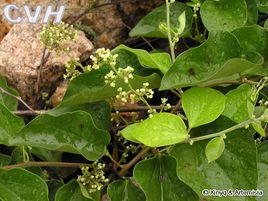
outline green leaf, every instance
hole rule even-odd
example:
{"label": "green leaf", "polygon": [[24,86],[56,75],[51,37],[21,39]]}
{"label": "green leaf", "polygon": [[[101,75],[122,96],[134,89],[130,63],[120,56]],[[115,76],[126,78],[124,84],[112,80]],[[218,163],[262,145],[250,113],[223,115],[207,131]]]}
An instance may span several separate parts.
{"label": "green leaf", "polygon": [[[117,89],[118,87],[112,88],[109,84],[105,84],[105,76],[111,69],[103,67],[98,70],[93,71],[88,73],[82,74],[74,79],[70,84],[66,93],[63,99],[61,106],[73,105],[77,105],[87,103],[95,102],[103,100],[114,97],[118,94]],[[158,88],[160,84],[160,78],[158,74],[154,73],[154,74],[147,76],[143,77],[143,76],[134,75],[134,79],[129,81],[134,89],[141,88],[144,82],[149,82],[151,88]],[[126,90],[129,90],[128,86],[124,82],[124,81],[120,79],[116,81],[116,85],[121,87]]]}
{"label": "green leaf", "polygon": [[42,148],[50,150],[82,154],[86,159],[94,161],[100,158],[103,154],[105,147],[109,142],[110,138],[108,132],[101,130],[96,127],[90,114],[82,111],[76,111],[78,112],[67,113],[57,116],[47,115],[49,114],[41,115],[39,116],[28,124],[12,141],[12,145],[22,145]]}
{"label": "green leaf", "polygon": [[104,101],[101,102],[89,103],[78,105],[63,106],[61,105],[58,107],[48,112],[50,113],[47,113],[54,116],[58,116],[68,112],[81,111],[87,112],[88,113],[92,116],[94,123],[96,126],[96,127],[101,129],[106,130],[110,129],[111,125],[111,111],[110,107],[108,103]]}
{"label": "green leaf", "polygon": [[168,53],[162,52],[155,52],[150,54],[152,58],[158,65],[160,70],[163,69],[163,73],[166,73],[172,65],[172,61],[170,55]]}
{"label": "green leaf", "polygon": [[240,123],[251,118],[253,114],[254,110],[254,105],[251,99],[252,90],[251,85],[247,84],[243,84],[241,85],[235,89],[230,91],[226,94],[227,99],[226,100],[226,106],[223,115],[229,118],[233,121],[237,123]]}
{"label": "green leaf", "polygon": [[165,146],[175,144],[183,141],[188,138],[188,134],[185,125],[183,121],[179,116],[168,113],[160,113],[155,115],[151,118],[145,120],[140,123],[130,125],[121,131],[121,134],[127,139],[131,141],[138,142],[145,144],[146,146],[155,147]]}
{"label": "green leaf", "polygon": [[225,148],[225,144],[223,138],[224,137],[216,137],[209,141],[210,142],[206,145],[205,152],[207,158],[209,163],[218,159],[222,154]]}
{"label": "green leaf", "polygon": [[146,201],[197,201],[198,199],[195,193],[176,176],[176,162],[173,157],[167,156],[160,156],[155,158],[139,162],[134,168],[134,177],[135,179],[141,187],[144,192],[146,196]]}
{"label": "green leaf", "polygon": [[258,123],[252,123],[252,125],[255,131],[259,133],[262,137],[266,137],[266,133],[263,127],[262,126],[261,122],[256,122]]}
{"label": "green leaf", "polygon": [[136,55],[139,61],[142,66],[147,67],[159,69],[162,73],[166,73],[170,67],[172,63],[171,60],[170,55],[166,53],[153,53],[151,54],[146,51],[147,50],[140,49],[136,49],[130,48],[124,45],[120,45],[113,51],[124,50],[128,51]]}
{"label": "green leaf", "polygon": [[206,0],[202,5],[200,10],[202,21],[205,26],[209,31],[216,30],[231,31],[236,28],[242,26],[246,23],[247,19],[247,5],[245,1],[246,0],[224,0],[216,1]]}
{"label": "green leaf", "polygon": [[[0,103],[7,107],[8,109],[13,111],[17,110],[18,105],[18,101],[14,98],[9,95],[0,92]],[[12,88],[8,86],[5,79],[0,74],[0,87],[2,88],[11,94],[12,94],[16,96],[18,96],[18,92]]]}
{"label": "green leaf", "polygon": [[208,40],[198,47],[189,49],[181,54],[177,57],[175,62],[169,70],[164,76],[161,83],[161,90],[164,90],[174,88],[178,88],[190,86],[199,85],[219,80],[222,81],[226,79],[226,77],[231,76],[237,75],[250,69],[254,69],[261,66],[263,62],[263,58],[260,54],[252,52],[245,52],[241,47],[236,37],[232,34],[228,32],[212,32],[209,36]]}
{"label": "green leaf", "polygon": [[110,201],[146,201],[146,199],[144,193],[135,185],[129,180],[118,180],[108,185],[107,192],[110,199]]}
{"label": "green leaf", "polygon": [[[257,189],[257,175],[256,152],[255,142],[252,135],[253,134],[252,130],[240,129],[227,134],[226,133],[227,139],[225,139],[225,150],[220,158],[208,164],[205,153],[205,148],[208,141],[203,141],[197,142],[192,145],[186,144],[181,144],[175,145],[170,154],[177,159],[177,174],[181,180],[191,187],[200,197],[200,200],[209,198],[202,195],[202,189]],[[228,118],[223,117],[209,125],[204,126],[208,134],[224,130],[234,125]],[[213,201],[225,200],[225,198],[213,197]],[[228,200],[233,201],[237,201],[237,197],[228,197]],[[254,201],[256,198],[241,198],[241,200],[249,200]],[[200,130],[196,132],[200,135]]]}
{"label": "green leaf", "polygon": [[264,14],[268,14],[268,1],[266,0],[257,0],[257,4],[259,12],[266,13]]}
{"label": "green leaf", "polygon": [[22,129],[24,125],[24,121],[21,118],[14,115],[4,106],[0,103],[0,144],[3,144],[9,146],[10,144],[10,140]]}
{"label": "green leaf", "polygon": [[[17,147],[13,149],[11,157],[10,165],[21,163],[25,162],[26,161],[26,157],[25,159],[24,154],[27,154],[29,158],[28,157],[29,161],[34,161],[33,157],[32,156],[27,147],[24,147],[24,150],[22,150],[22,147]],[[26,167],[25,169],[37,175],[43,179],[45,180],[45,174],[43,172],[42,168],[38,167]]]}
{"label": "green leaf", "polygon": [[264,194],[264,196],[262,197],[258,197],[257,201],[266,201],[268,198],[268,194],[266,190],[268,185],[268,142],[266,141],[267,142],[263,142],[258,148],[258,176],[259,174],[258,181],[258,187],[257,189],[263,190]]}
{"label": "green leaf", "polygon": [[48,191],[46,183],[39,177],[38,176],[27,171],[19,168],[8,170],[0,169],[0,199],[3,201],[17,201],[21,200],[34,201],[48,201]]}
{"label": "green leaf", "polygon": [[179,27],[177,32],[179,35],[182,34],[185,28],[186,24],[186,15],[185,10],[178,18],[179,23]]}
{"label": "green leaf", "polygon": [[83,196],[89,199],[92,199],[94,201],[99,201],[100,199],[100,191],[97,191],[93,193],[90,193],[86,186],[85,186],[79,182],[78,182],[81,192]]}
{"label": "green leaf", "polygon": [[82,195],[79,185],[74,179],[67,184],[63,185],[57,192],[55,197],[55,201],[94,201],[91,199],[87,198]]}
{"label": "green leaf", "polygon": [[47,181],[47,184],[49,192],[49,200],[51,201],[55,201],[55,197],[56,193],[60,187],[62,187],[64,185],[63,181],[58,180],[54,179],[50,179],[52,180]]}
{"label": "green leaf", "polygon": [[256,24],[257,24],[258,18],[258,10],[256,2],[256,0],[246,0],[247,6],[247,11],[248,15],[247,24],[251,25]]}
{"label": "green leaf", "polygon": [[0,153],[0,167],[4,166],[9,164],[11,160],[11,157],[8,155],[7,155]]}
{"label": "green leaf", "polygon": [[[129,34],[131,37],[140,36],[150,37],[161,38],[167,38],[167,34],[165,33],[159,29],[159,25],[162,23],[166,23],[166,7],[167,6],[163,5],[154,10],[143,18],[142,19],[131,31]],[[185,12],[186,18],[186,23],[185,28],[183,32],[180,37],[187,35],[190,31],[192,26],[192,10],[184,4],[179,2],[174,2],[176,3],[171,4],[170,13],[171,28],[174,30],[178,29],[178,27],[182,27],[181,26],[178,19],[184,11]]]}
{"label": "green leaf", "polygon": [[221,114],[224,110],[226,97],[220,92],[216,90],[210,88],[206,88],[196,87],[188,90],[182,94],[182,106],[187,117],[188,119],[190,129],[191,128],[197,127],[211,122],[217,119]]}
{"label": "green leaf", "polygon": [[268,31],[268,18],[265,22],[264,27],[265,30]]}
{"label": "green leaf", "polygon": [[268,53],[267,55],[268,49],[268,32],[262,27],[258,25],[251,25],[253,26],[248,26],[242,27],[237,29],[232,32],[237,38],[240,44],[244,49],[245,51],[250,52],[257,52],[261,54],[264,57],[265,61],[265,66],[268,66]]}

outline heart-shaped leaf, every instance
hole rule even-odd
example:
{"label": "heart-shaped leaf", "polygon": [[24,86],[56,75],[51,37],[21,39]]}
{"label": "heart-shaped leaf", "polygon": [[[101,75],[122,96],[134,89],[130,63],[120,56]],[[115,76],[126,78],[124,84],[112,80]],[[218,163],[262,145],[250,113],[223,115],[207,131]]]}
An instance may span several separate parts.
{"label": "heart-shaped leaf", "polygon": [[48,190],[45,181],[36,175],[29,172],[23,169],[17,168],[18,169],[14,169],[8,170],[0,169],[0,199],[4,201],[26,200],[29,201],[48,201]]}
{"label": "heart-shaped leaf", "polygon": [[[197,142],[192,145],[186,144],[177,144],[171,151],[171,155],[177,159],[177,174],[181,180],[191,187],[200,197],[200,200],[209,198],[202,195],[203,189],[257,189],[257,175],[256,152],[255,142],[252,135],[253,134],[252,130],[240,129],[227,134],[227,138],[225,140],[225,150],[221,156],[221,157],[214,161],[208,164],[205,153],[205,148],[208,141],[203,141]],[[209,133],[217,132],[229,128],[235,124],[228,119],[229,118],[223,117],[216,122],[206,126],[204,129]],[[219,201],[223,199],[219,197],[213,197],[213,201]],[[231,201],[237,201],[237,197],[227,197]],[[200,130],[195,131],[200,135]],[[246,200],[246,198],[242,198],[241,200]],[[255,200],[255,198],[249,200]]]}
{"label": "heart-shaped leaf", "polygon": [[48,115],[48,114],[38,116],[37,118],[32,121],[18,134],[11,140],[11,144],[16,145],[21,145],[44,148],[50,150],[74,153],[79,153],[89,160],[94,161],[98,159],[103,155],[105,147],[109,142],[110,138],[108,132],[101,130],[96,127],[90,114],[82,111],[76,111],[78,112],[67,113],[57,116]]}
{"label": "heart-shaped leaf", "polygon": [[187,139],[188,135],[186,127],[183,121],[179,116],[168,113],[160,113],[155,115],[151,118],[145,120],[140,123],[130,125],[121,131],[121,134],[127,139],[134,142],[139,142],[151,147],[158,147],[170,145],[178,143],[183,141]]}
{"label": "heart-shaped leaf", "polygon": [[135,179],[141,187],[144,192],[146,196],[146,201],[197,201],[198,199],[195,193],[176,176],[176,162],[173,157],[167,156],[160,156],[155,158],[147,160],[142,161],[135,166],[133,175]]}
{"label": "heart-shaped leaf", "polygon": [[88,113],[92,116],[94,123],[96,126],[96,127],[101,129],[106,130],[110,129],[111,123],[111,111],[110,107],[108,103],[104,101],[101,102],[89,103],[78,105],[73,105],[67,106],[61,105],[58,107],[48,112],[50,113],[47,113],[54,116],[58,116],[68,112],[81,111],[87,112]]}
{"label": "heart-shaped leaf", "polygon": [[[154,10],[143,18],[131,31],[129,35],[132,37],[139,36],[151,37],[162,38],[167,38],[167,34],[162,31],[158,28],[161,23],[166,23],[166,7],[167,6],[163,5]],[[191,29],[192,21],[192,10],[184,4],[179,2],[176,2],[171,4],[170,11],[170,20],[171,28],[176,30],[177,29],[181,26],[178,20],[179,16],[184,12],[185,12],[186,18],[185,28],[181,36],[184,36],[188,34]]]}
{"label": "heart-shaped leaf", "polygon": [[[77,77],[71,82],[65,95],[62,102],[61,106],[73,105],[77,105],[87,103],[95,102],[108,99],[108,98],[115,97],[118,93],[117,88],[112,88],[109,84],[105,84],[105,76],[111,69],[103,67],[101,69],[97,70],[87,73],[81,75]],[[145,82],[149,83],[151,88],[158,88],[160,84],[160,78],[158,74],[155,73],[148,76],[142,77],[144,76],[134,75],[134,80],[129,80],[134,89],[141,88]],[[121,79],[117,79],[116,85],[121,87],[124,89],[129,90],[128,85]]]}
{"label": "heart-shaped leaf", "polygon": [[145,195],[144,194],[141,189],[140,189],[136,186],[129,180],[118,180],[108,185],[107,192],[110,199],[110,201],[138,201],[146,201]]}
{"label": "heart-shaped leaf", "polygon": [[227,79],[226,77],[230,76],[247,71],[247,70],[256,68],[261,66],[263,62],[263,58],[260,54],[253,52],[248,53],[243,50],[240,45],[236,37],[232,34],[228,32],[219,32],[215,33],[211,32],[208,40],[198,47],[190,49],[184,52],[177,57],[175,62],[169,70],[164,76],[161,83],[161,90],[164,90],[174,88],[179,88],[189,86],[199,85],[214,81]]}
{"label": "heart-shaped leaf", "polygon": [[246,0],[225,0],[215,1],[207,0],[202,4],[201,9],[201,15],[202,21],[205,26],[209,31],[216,30],[232,31],[234,29],[242,26],[246,23],[247,19],[247,5],[245,1]]}
{"label": "heart-shaped leaf", "polygon": [[211,122],[215,120],[221,115],[224,110],[226,97],[220,92],[216,90],[210,88],[206,88],[196,87],[188,90],[182,94],[182,106],[187,117],[188,119],[190,129],[191,128],[197,127]]}
{"label": "heart-shaped leaf", "polygon": [[168,53],[153,53],[151,54],[146,51],[147,50],[140,49],[136,49],[130,48],[124,45],[120,45],[113,51],[121,50],[125,50],[130,52],[136,55],[141,65],[145,67],[154,68],[159,69],[162,73],[166,73],[172,64],[170,56]]}
{"label": "heart-shaped leaf", "polygon": [[261,54],[264,57],[265,61],[265,66],[268,66],[268,53],[267,55],[268,49],[268,32],[262,27],[258,25],[251,25],[253,26],[248,26],[242,27],[237,29],[232,32],[237,38],[240,44],[244,49],[245,51],[252,52],[257,52]]}
{"label": "heart-shaped leaf", "polygon": [[237,88],[228,92],[226,95],[227,99],[226,100],[226,106],[223,115],[229,118],[233,121],[237,123],[240,123],[251,118],[252,118],[252,116],[254,111],[254,107],[253,103],[251,99],[252,89],[250,85],[248,84],[244,84],[242,85],[241,85]]}
{"label": "heart-shaped leaf", "polygon": [[210,140],[206,146],[205,151],[205,153],[209,163],[216,160],[217,159],[221,156],[225,148],[225,144],[223,138],[224,137],[215,137],[217,138],[213,138],[211,141]]}
{"label": "heart-shaped leaf", "polygon": [[91,199],[87,198],[83,196],[78,183],[74,180],[73,180],[69,182],[70,183],[64,185],[60,188],[58,190],[56,193],[55,197],[55,201],[94,201]]}

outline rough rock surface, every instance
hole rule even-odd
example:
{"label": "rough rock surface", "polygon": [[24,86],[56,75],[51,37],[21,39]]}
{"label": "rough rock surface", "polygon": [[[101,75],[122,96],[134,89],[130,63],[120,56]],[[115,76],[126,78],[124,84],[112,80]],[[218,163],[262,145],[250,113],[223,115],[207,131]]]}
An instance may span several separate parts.
{"label": "rough rock surface", "polygon": [[[134,27],[137,22],[145,15],[159,5],[163,4],[164,0],[131,0],[127,1],[117,0],[106,0],[98,4],[107,4],[111,3],[111,5],[102,6],[91,10],[88,14],[83,16],[79,21],[83,24],[91,27],[96,33],[96,37],[94,41],[95,47],[101,47],[112,48],[123,42],[127,37],[128,27]],[[12,3],[15,3],[19,6],[27,4],[33,8],[37,5],[56,5],[58,2],[58,5],[67,5],[67,8],[65,12],[64,19],[65,21],[68,17],[67,23],[71,21],[75,18],[94,2],[94,0],[89,1],[87,0],[38,0],[33,1],[25,0],[12,0]],[[2,27],[6,27],[4,31],[0,28],[0,40],[10,28],[12,26],[4,20],[1,12],[4,5],[11,2],[11,0],[1,0],[0,5],[0,26]],[[96,3],[100,2],[95,0]]]}
{"label": "rough rock surface", "polygon": [[[8,3],[14,3],[21,6],[26,4],[34,8],[38,5],[67,5],[67,9],[64,16],[64,20],[68,22],[73,20],[87,9],[94,0],[40,0],[31,1],[27,0],[0,0],[0,74],[7,76],[8,83],[18,90],[21,94],[22,98],[32,106],[36,106],[38,101],[38,95],[34,91],[34,85],[37,79],[37,69],[40,63],[43,52],[39,38],[39,35],[42,25],[15,25],[12,27],[3,17],[2,11],[4,6]],[[96,32],[96,36],[93,41],[96,48],[101,47],[112,48],[125,41],[128,37],[129,27],[134,27],[137,22],[145,15],[153,9],[164,2],[161,0],[149,0],[145,1],[139,0],[131,0],[127,1],[115,0],[106,0],[98,4],[108,4],[92,10],[87,14],[82,17],[79,21],[84,25],[89,26]],[[70,55],[65,54],[58,56],[54,52],[44,66],[44,71],[42,74],[41,87],[41,91],[49,93],[53,92],[60,83],[64,70],[65,63],[70,59]],[[77,43],[71,43],[71,56],[88,58],[94,46],[88,41],[83,33],[79,32]],[[2,41],[2,39],[8,32],[8,34]],[[56,101],[56,98],[57,94],[53,96]]]}
{"label": "rough rock surface", "polygon": [[[14,25],[6,36],[1,42],[0,47],[0,74],[6,77],[8,81],[8,83],[19,91],[21,96],[27,103],[33,107],[37,106],[38,96],[35,91],[35,85],[37,81],[37,76],[38,74],[37,69],[40,65],[43,53],[43,49],[40,40],[40,32],[43,25],[25,25]],[[52,52],[44,66],[40,82],[40,92],[44,92],[51,93],[57,86],[62,79],[65,69],[65,64],[72,58],[79,58],[83,60],[87,59],[90,55],[93,49],[92,43],[86,38],[84,32],[78,31],[76,42],[69,42],[64,45],[70,48],[69,52],[57,54],[56,52]]]}
{"label": "rough rock surface", "polygon": [[54,107],[58,106],[61,102],[65,94],[65,93],[67,90],[69,82],[65,81],[61,83],[57,88],[54,93],[51,97],[49,103],[50,101],[50,104]]}

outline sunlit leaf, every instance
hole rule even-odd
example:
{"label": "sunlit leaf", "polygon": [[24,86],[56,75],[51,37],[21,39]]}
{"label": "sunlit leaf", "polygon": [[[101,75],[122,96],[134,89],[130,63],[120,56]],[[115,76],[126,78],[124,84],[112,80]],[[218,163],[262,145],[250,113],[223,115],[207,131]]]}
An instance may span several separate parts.
{"label": "sunlit leaf", "polygon": [[225,144],[223,138],[221,137],[215,137],[217,138],[213,138],[211,141],[210,140],[206,146],[205,153],[209,163],[218,159],[222,154],[225,148]]}
{"label": "sunlit leaf", "polygon": [[127,139],[135,142],[139,142],[151,147],[156,147],[165,146],[181,142],[188,138],[187,130],[185,125],[182,119],[178,116],[173,114],[167,113],[160,113],[155,115],[151,118],[145,120],[140,123],[130,125],[121,131],[121,134]]}
{"label": "sunlit leaf", "polygon": [[183,93],[182,98],[182,106],[187,117],[188,119],[190,129],[191,128],[197,127],[211,122],[217,119],[221,114],[224,110],[226,97],[220,92],[216,90],[210,88],[206,88],[196,87],[190,89]]}

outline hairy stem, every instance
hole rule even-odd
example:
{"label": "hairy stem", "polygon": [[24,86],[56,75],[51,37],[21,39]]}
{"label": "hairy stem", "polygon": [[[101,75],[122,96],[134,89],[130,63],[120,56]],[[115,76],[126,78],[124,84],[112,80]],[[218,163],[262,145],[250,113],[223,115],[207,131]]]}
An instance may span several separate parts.
{"label": "hairy stem", "polygon": [[260,121],[263,117],[262,115],[261,117],[247,120],[241,123],[227,129],[222,131],[211,134],[206,135],[192,138],[190,138],[182,143],[191,143],[195,142],[209,139],[217,137],[219,137],[226,134],[227,133],[231,132],[237,129],[245,127],[252,123]]}
{"label": "hairy stem", "polygon": [[[148,106],[129,106],[131,107],[126,106],[123,106],[119,107],[115,107],[112,112],[115,113],[117,111],[121,113],[130,112],[141,112],[146,111],[148,110]],[[33,110],[35,111],[27,110],[23,110],[21,111],[13,111],[13,114],[21,116],[34,116],[43,114],[47,114],[50,110]],[[158,111],[162,109],[162,106],[151,106],[152,109],[158,110]],[[171,106],[171,109],[175,108],[176,106],[172,105],[174,106]]]}
{"label": "hairy stem", "polygon": [[35,113],[35,109],[34,111],[27,103],[23,101],[21,97],[15,95],[7,91],[1,87],[0,88],[0,93],[2,93],[14,98],[20,102],[28,109],[32,112]]}
{"label": "hairy stem", "polygon": [[175,60],[175,49],[174,51],[175,47],[174,42],[173,43],[171,34],[170,19],[170,4],[169,0],[166,0],[166,13],[167,27],[167,31],[169,44],[170,48],[171,56],[173,63]]}
{"label": "hairy stem", "polygon": [[125,165],[124,166],[119,173],[119,176],[123,177],[131,167],[135,165],[139,160],[142,157],[151,149],[150,147],[146,147],[142,149],[130,162]]}

